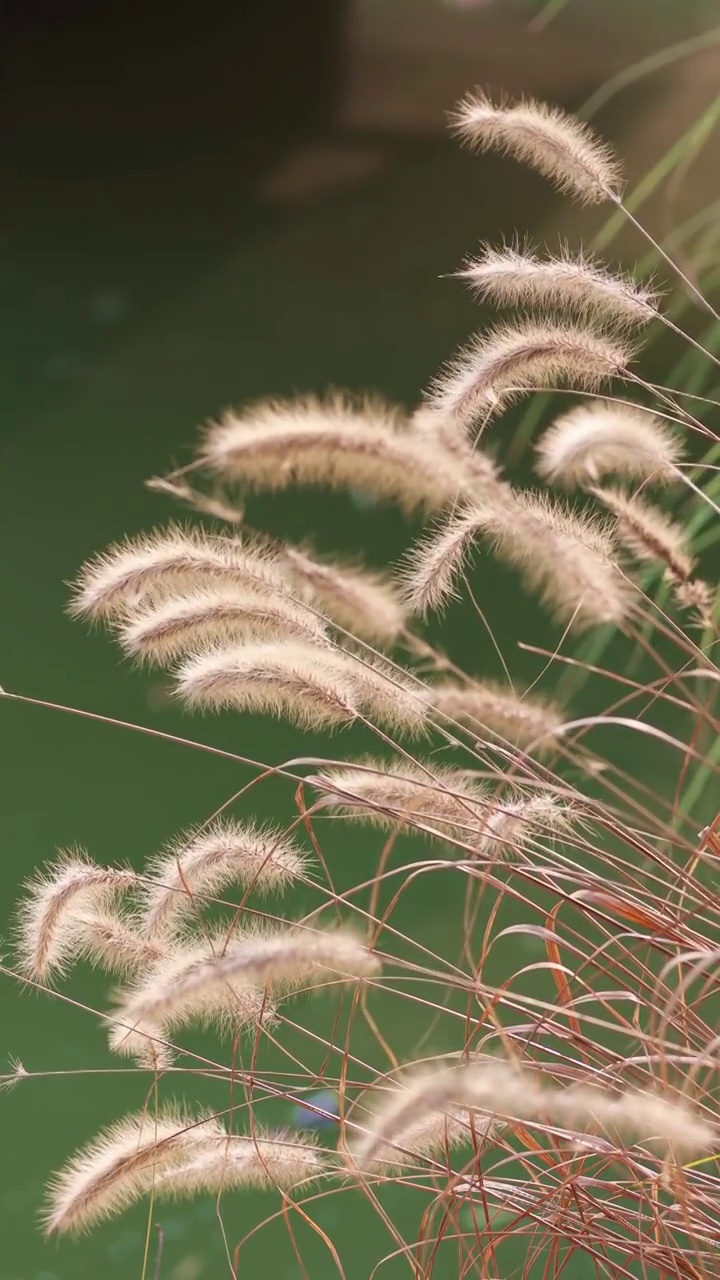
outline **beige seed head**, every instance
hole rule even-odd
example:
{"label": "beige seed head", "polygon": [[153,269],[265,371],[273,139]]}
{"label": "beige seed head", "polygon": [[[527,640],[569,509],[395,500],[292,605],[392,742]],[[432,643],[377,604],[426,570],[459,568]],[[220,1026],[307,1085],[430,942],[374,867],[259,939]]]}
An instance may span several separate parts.
{"label": "beige seed head", "polygon": [[618,201],[621,190],[621,177],[619,164],[609,147],[601,141],[589,127],[558,109],[530,98],[514,102],[493,103],[483,91],[476,91],[465,98],[457,107],[452,117],[453,128],[464,144],[478,151],[494,149],[505,153],[535,169],[561,190],[584,204],[600,203],[608,199]]}
{"label": "beige seed head", "polygon": [[597,484],[602,477],[612,474],[655,483],[665,483],[677,477],[677,465],[685,451],[679,437],[654,415],[637,408],[608,401],[597,401],[577,405],[559,417],[543,435],[537,448],[537,471],[546,481],[570,487]]}
{"label": "beige seed head", "polygon": [[337,395],[325,401],[311,397],[290,401],[272,401],[257,403],[238,414],[230,413],[208,429],[201,450],[200,458],[211,471],[258,490],[281,490],[298,485],[324,486],[336,489],[362,491],[376,498],[396,502],[405,509],[442,507],[454,499],[464,482],[462,470],[450,457],[432,448],[408,431],[398,411],[373,400],[359,404]]}
{"label": "beige seed head", "polygon": [[467,424],[507,406],[512,400],[529,391],[567,386],[578,390],[595,391],[605,382],[624,375],[633,355],[632,347],[624,337],[612,337],[576,324],[531,320],[496,328],[478,335],[437,375],[428,392],[428,405],[442,415],[453,415]]}

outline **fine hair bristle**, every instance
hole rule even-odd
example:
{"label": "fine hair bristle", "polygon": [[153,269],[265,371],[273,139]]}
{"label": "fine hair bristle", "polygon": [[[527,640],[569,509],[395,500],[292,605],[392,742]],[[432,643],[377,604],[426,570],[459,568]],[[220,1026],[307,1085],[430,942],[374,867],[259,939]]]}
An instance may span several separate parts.
{"label": "fine hair bristle", "polygon": [[46,981],[52,976],[62,974],[82,950],[82,937],[75,920],[76,912],[93,913],[109,910],[118,896],[137,886],[137,875],[129,869],[99,867],[83,850],[61,851],[55,861],[25,883],[25,896],[17,911],[15,926],[15,941],[18,964],[24,974],[39,981]]}
{"label": "fine hair bristle", "polygon": [[276,1019],[275,1004],[265,990],[242,975],[237,982],[227,975],[212,982],[201,979],[222,959],[242,946],[257,941],[254,933],[234,933],[231,942],[225,927],[199,939],[188,938],[154,965],[136,976],[127,988],[116,993],[117,1004],[108,1034],[109,1047],[114,1052],[159,1070],[171,1064],[173,1055],[172,1038],[178,1030],[191,1024],[214,1028],[229,1035],[271,1027]]}
{"label": "fine hair bristle", "polygon": [[362,639],[385,644],[394,642],[405,623],[406,609],[400,596],[387,574],[356,565],[318,559],[303,548],[286,545],[283,551],[290,579],[295,582],[300,593],[306,592],[309,599],[334,622]]}
{"label": "fine hair bristle", "polygon": [[386,829],[407,826],[436,838],[448,838],[467,844],[475,844],[477,833],[483,829],[487,790],[483,783],[456,769],[439,767],[429,762],[366,760],[340,768],[329,769],[309,779],[321,796],[320,808]]}
{"label": "fine hair bristle", "polygon": [[352,1152],[359,1169],[371,1170],[376,1157],[390,1146],[404,1146],[403,1138],[409,1126],[418,1123],[421,1117],[456,1107],[476,1108],[492,1117],[496,1114],[518,1120],[547,1119],[555,1126],[586,1132],[600,1128],[610,1132],[614,1138],[647,1143],[657,1142],[673,1156],[688,1156],[712,1149],[718,1137],[714,1126],[701,1119],[680,1096],[665,1097],[640,1090],[614,1094],[594,1086],[557,1087],[509,1064],[496,1062],[458,1067],[443,1065],[414,1073],[410,1070],[379,1102],[364,1127],[366,1132],[353,1140]]}
{"label": "fine hair bristle", "polygon": [[450,457],[439,454],[407,430],[397,411],[373,400],[359,405],[337,395],[324,401],[311,396],[290,401],[268,401],[249,406],[240,413],[229,413],[207,430],[200,452],[201,461],[212,471],[256,490],[282,490],[297,484],[363,491],[376,498],[396,502],[407,511],[423,506],[434,510],[453,500],[464,482],[462,470]]}
{"label": "fine hair bristle", "polygon": [[687,533],[685,528],[671,519],[662,509],[638,496],[631,496],[619,490],[597,487],[590,491],[617,520],[617,537],[634,558],[643,561],[656,561],[665,565],[668,578],[671,582],[684,583],[691,578],[695,562],[687,547]]}
{"label": "fine hair bristle", "polygon": [[373,723],[396,733],[413,736],[424,734],[427,726],[429,691],[424,683],[398,666],[382,659],[348,652],[342,655],[354,686],[357,704],[361,710]]}
{"label": "fine hair bristle", "polygon": [[499,478],[498,467],[490,455],[468,436],[465,422],[453,414],[443,414],[423,403],[412,414],[409,425],[410,430],[430,446],[436,449],[440,447],[462,466],[466,479],[465,488],[468,494],[484,491],[487,486],[494,486]]}
{"label": "fine hair bristle", "polygon": [[328,981],[359,981],[377,974],[380,966],[376,957],[354,932],[346,929],[327,931],[295,928],[289,925],[273,932],[250,934],[214,950],[200,944],[157,968],[121,996],[109,1042],[114,1051],[128,1056],[143,1053],[148,1037],[167,1034],[191,1020],[234,1027],[266,1025],[272,1014],[272,1001],[267,1001],[267,992],[282,994]]}
{"label": "fine hair bristle", "polygon": [[413,614],[422,617],[442,609],[459,596],[458,580],[466,567],[477,537],[478,525],[477,509],[473,506],[462,507],[445,522],[440,522],[414,544],[406,555],[400,569],[400,580],[408,607]]}
{"label": "fine hair bristle", "polygon": [[[379,1144],[375,1149],[371,1160],[364,1167],[374,1174],[388,1176],[399,1173],[425,1160],[446,1163],[453,1153],[468,1147],[481,1152],[499,1138],[504,1126],[468,1107],[450,1105],[444,1109],[429,1109],[413,1119],[408,1116],[408,1122],[393,1140]],[[361,1112],[353,1112],[353,1123],[361,1127],[366,1120]],[[351,1142],[349,1167],[351,1172],[356,1164],[356,1150]]]}
{"label": "fine hair bristle", "polygon": [[529,249],[485,246],[481,256],[467,259],[456,275],[467,282],[475,296],[503,306],[541,307],[553,312],[566,309],[583,317],[598,316],[603,322],[625,326],[645,325],[657,315],[657,297],[653,290],[639,284],[629,275],[611,272],[588,256],[573,255],[566,249],[559,256],[542,258]]}
{"label": "fine hair bristle", "polygon": [[305,644],[276,642],[213,650],[194,655],[182,664],[177,673],[176,692],[186,705],[203,710],[229,709],[263,713],[287,718],[304,728],[330,728],[351,722],[357,716],[356,691],[350,678],[347,660],[332,651]]}
{"label": "fine hair bristle", "polygon": [[68,611],[72,616],[88,618],[93,621],[123,618],[128,611],[148,603],[156,602],[181,589],[193,590],[210,582],[239,585],[255,590],[282,589],[284,580],[267,549],[244,542],[236,537],[211,536],[202,532],[173,525],[120,542],[87,562],[81,570],[75,583]]}
{"label": "fine hair bristle", "polygon": [[99,1134],[90,1144],[79,1150],[55,1176],[49,1187],[44,1222],[46,1234],[78,1234],[99,1222],[120,1212],[152,1189],[154,1179],[164,1170],[222,1141],[227,1135],[218,1120],[206,1119],[199,1123],[173,1109],[167,1108],[157,1113],[146,1112],[126,1117]]}
{"label": "fine hair bristle", "polygon": [[633,355],[632,347],[624,336],[611,336],[574,323],[551,320],[528,320],[501,326],[479,334],[445,366],[431,384],[427,397],[430,408],[442,414],[452,414],[467,424],[505,407],[515,399],[532,390],[569,386],[576,390],[595,391],[606,381],[624,375]]}
{"label": "fine hair bristle", "polygon": [[565,718],[559,706],[535,694],[517,694],[510,689],[492,681],[475,680],[467,685],[454,682],[439,682],[431,686],[432,707],[435,711],[483,736],[495,736],[524,749],[533,746],[535,755],[550,749]]}
{"label": "fine hair bristle", "polygon": [[485,92],[476,90],[459,103],[452,116],[452,129],[465,145],[479,151],[496,149],[535,169],[558,188],[583,204],[600,203],[608,199],[618,201],[621,190],[621,171],[617,159],[609,147],[585,124],[554,107],[531,98],[493,103]]}
{"label": "fine hair bristle", "polygon": [[263,892],[281,892],[304,872],[307,860],[289,835],[275,827],[221,819],[200,830],[182,833],[148,864],[143,880],[142,924],[149,937],[163,937],[168,931],[174,933],[190,913],[202,909],[204,898],[217,895],[229,885],[236,884]]}
{"label": "fine hair bristle", "polygon": [[608,401],[582,402],[559,416],[544,433],[537,447],[537,472],[547,482],[571,487],[595,484],[604,476],[612,474],[660,484],[678,478],[677,466],[685,451],[679,436],[655,415],[632,406]]}
{"label": "fine hair bristle", "polygon": [[73,948],[79,958],[84,959],[105,970],[129,978],[147,969],[169,955],[169,945],[167,941],[145,936],[141,929],[141,921],[135,913],[93,910],[84,912],[73,911],[72,924],[75,934]]}
{"label": "fine hair bristle", "polygon": [[495,798],[486,808],[481,838],[477,843],[478,853],[494,860],[500,859],[511,860],[537,843],[543,844],[550,840],[567,834],[571,829],[574,813],[572,806],[552,795],[543,792],[531,795],[511,794]]}
{"label": "fine hair bristle", "polygon": [[489,537],[499,558],[518,568],[529,587],[537,592],[548,611],[563,623],[571,622],[579,628],[601,623],[622,624],[632,602],[632,589],[618,567],[614,543],[607,524],[588,514],[575,511],[545,494],[528,491],[515,491],[513,502],[477,511],[478,531]]}
{"label": "fine hair bristle", "polygon": [[186,1162],[162,1170],[155,1181],[154,1194],[161,1198],[184,1199],[200,1194],[217,1196],[228,1190],[247,1189],[263,1190],[276,1188],[291,1190],[300,1186],[305,1187],[323,1177],[328,1172],[328,1159],[314,1135],[298,1131],[257,1129],[252,1135],[229,1134],[225,1141],[201,1151]]}
{"label": "fine hair bristle", "polygon": [[314,613],[285,595],[251,592],[238,587],[222,587],[212,590],[193,590],[132,614],[118,629],[119,642],[126,654],[148,664],[167,665],[179,657],[206,647],[247,640],[295,640],[323,643],[326,629]]}

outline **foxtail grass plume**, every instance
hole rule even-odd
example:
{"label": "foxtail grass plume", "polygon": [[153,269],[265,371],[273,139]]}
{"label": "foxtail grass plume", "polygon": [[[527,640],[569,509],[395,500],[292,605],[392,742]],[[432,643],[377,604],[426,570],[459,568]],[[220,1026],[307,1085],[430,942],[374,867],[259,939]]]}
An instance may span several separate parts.
{"label": "foxtail grass plume", "polygon": [[225,1141],[201,1151],[185,1162],[162,1170],[155,1179],[154,1194],[159,1198],[185,1199],[202,1194],[217,1196],[232,1189],[263,1190],[277,1188],[289,1191],[300,1186],[306,1187],[328,1173],[328,1156],[318,1147],[316,1137],[299,1131],[258,1129],[251,1135],[228,1135]]}
{"label": "foxtail grass plume", "polygon": [[491,539],[495,553],[500,559],[518,568],[528,586],[538,593],[547,610],[562,623],[572,622],[578,628],[603,623],[621,624],[632,604],[632,590],[618,567],[613,539],[607,524],[587,514],[577,512],[542,493],[515,491],[513,503],[478,511],[478,530]]}
{"label": "foxtail grass plume", "polygon": [[359,405],[335,395],[324,402],[312,396],[292,401],[265,401],[249,407],[239,414],[229,413],[207,430],[200,452],[201,461],[214,473],[258,490],[283,490],[297,484],[363,491],[376,498],[396,502],[407,511],[420,507],[437,509],[452,501],[465,482],[462,469],[453,459],[430,448],[409,430],[397,410],[375,401]]}
{"label": "foxtail grass plume", "polygon": [[403,735],[416,736],[424,733],[427,726],[429,690],[423,682],[398,666],[382,659],[349,652],[343,655],[355,687],[358,706],[375,725]]}
{"label": "foxtail grass plume", "polygon": [[322,644],[326,634],[323,624],[312,611],[285,595],[249,591],[233,586],[207,590],[193,590],[132,614],[118,629],[118,637],[125,653],[145,663],[163,666],[186,654],[211,646],[247,640],[295,640]]}
{"label": "foxtail grass plume", "polygon": [[406,611],[403,601],[387,574],[354,565],[319,560],[304,549],[287,545],[282,549],[290,580],[295,583],[299,592],[305,594],[310,602],[327,615],[328,619],[360,638],[373,642],[389,644],[395,641],[406,620]]}
{"label": "foxtail grass plume", "polygon": [[50,864],[25,884],[26,896],[18,908],[15,926],[16,951],[20,968],[24,974],[39,981],[46,981],[55,974],[62,974],[83,949],[82,928],[75,919],[77,912],[91,915],[109,910],[121,895],[137,886],[138,876],[129,869],[99,867],[83,850],[62,852],[54,863]]}
{"label": "foxtail grass plume", "polygon": [[[410,612],[424,618],[431,612],[439,611],[459,596],[458,580],[465,569],[475,544],[479,528],[477,507],[470,505],[461,508],[443,523],[439,523],[415,543],[407,554],[400,570],[400,580]],[[507,490],[511,498],[513,491]]]}
{"label": "foxtail grass plume", "polygon": [[168,957],[170,953],[170,942],[144,936],[140,928],[140,921],[136,916],[118,912],[93,910],[85,912],[73,912],[72,923],[74,933],[73,950],[78,959],[85,959],[98,967],[126,978],[132,977]]}
{"label": "foxtail grass plume", "polygon": [[127,612],[143,604],[165,599],[168,595],[207,586],[211,582],[242,586],[255,591],[282,590],[287,584],[271,553],[265,548],[243,542],[236,537],[213,537],[198,531],[171,526],[117,544],[84,565],[75,583],[68,611],[71,615],[96,621],[123,618]]}
{"label": "foxtail grass plume", "polygon": [[680,438],[655,415],[638,408],[608,401],[579,404],[560,416],[543,435],[537,447],[537,471],[548,483],[586,487],[611,474],[661,484],[677,478],[677,465],[685,452]]}
{"label": "foxtail grass plume", "polygon": [[624,336],[610,336],[573,323],[563,323],[552,320],[528,320],[497,327],[479,334],[437,375],[430,387],[427,398],[430,409],[445,415],[453,415],[466,424],[490,415],[529,391],[567,386],[577,390],[596,391],[604,382],[625,375],[634,352]]}
{"label": "foxtail grass plume", "polygon": [[307,860],[289,835],[277,828],[219,819],[207,827],[181,834],[148,864],[143,881],[142,921],[149,938],[162,938],[177,931],[188,915],[202,907],[202,899],[217,895],[229,885],[236,884],[263,892],[281,892],[304,872]]}
{"label": "foxtail grass plume", "polygon": [[[444,1109],[429,1109],[408,1122],[401,1133],[394,1140],[379,1144],[374,1151],[371,1161],[363,1166],[376,1175],[389,1176],[395,1175],[425,1160],[446,1163],[453,1152],[469,1147],[481,1153],[497,1140],[505,1126],[467,1107],[452,1105]],[[361,1112],[353,1112],[352,1118],[354,1125],[361,1126],[367,1121]],[[350,1172],[356,1165],[356,1145],[350,1144]]]}
{"label": "foxtail grass plume", "polygon": [[621,193],[621,173],[619,163],[609,147],[585,124],[556,108],[530,98],[494,103],[483,91],[475,91],[458,104],[452,117],[452,127],[463,143],[477,151],[498,150],[535,169],[558,188],[583,204],[601,203],[606,200],[618,201]]}
{"label": "foxtail grass plume", "polygon": [[358,714],[357,693],[351,678],[349,661],[343,655],[306,644],[275,642],[202,652],[186,660],[177,671],[176,692],[187,706],[203,710],[231,709],[285,717],[304,728],[327,729],[351,722]]}
{"label": "foxtail grass plume", "polygon": [[465,423],[453,414],[442,414],[423,403],[413,414],[410,420],[410,430],[426,443],[428,447],[445,451],[461,465],[466,479],[465,489],[468,494],[494,487],[499,481],[498,468],[490,455],[469,438]]}
{"label": "foxtail grass plume", "polygon": [[658,314],[656,295],[651,289],[638,284],[631,276],[612,273],[589,257],[572,255],[567,250],[556,257],[541,258],[529,249],[486,246],[479,257],[467,259],[456,275],[466,281],[475,295],[503,306],[527,306],[544,308],[553,313],[564,308],[588,319],[596,315],[603,323],[625,326],[645,325]]}
{"label": "foxtail grass plume", "polygon": [[[237,982],[227,979],[213,983],[192,983],[192,974],[205,972],[206,966],[217,961],[243,942],[256,939],[254,933],[229,933],[226,926],[198,937],[189,936],[153,965],[134,975],[129,986],[116,994],[117,1005],[110,1021],[108,1040],[110,1049],[122,1056],[134,1058],[141,1064],[160,1071],[170,1065],[174,1056],[173,1038],[178,1031],[190,1025],[216,1029],[222,1035],[232,1036],[245,1031],[256,1035],[259,1030],[272,1027],[277,1019],[275,1003],[262,988],[242,979]],[[186,983],[182,1000],[178,997],[176,987]]]}
{"label": "foxtail grass plume", "polygon": [[404,1146],[407,1131],[427,1115],[459,1107],[478,1110],[491,1117],[497,1115],[520,1121],[539,1121],[585,1133],[602,1128],[616,1139],[647,1144],[657,1142],[665,1152],[679,1159],[712,1150],[718,1136],[714,1126],[700,1118],[679,1095],[666,1097],[647,1092],[631,1091],[615,1094],[593,1086],[557,1087],[509,1064],[497,1062],[458,1067],[444,1065],[409,1073],[381,1097],[365,1126],[366,1132],[353,1141],[352,1152],[359,1169],[372,1170],[375,1159],[390,1147]]}
{"label": "foxtail grass plume", "polygon": [[590,491],[615,517],[617,522],[617,536],[624,547],[638,560],[659,562],[665,565],[668,578],[671,582],[684,583],[690,579],[695,563],[687,548],[687,533],[683,527],[669,518],[663,510],[638,496],[630,496],[619,490],[604,488],[595,488]]}
{"label": "foxtail grass plume", "polygon": [[536,755],[551,748],[565,718],[559,706],[537,695],[517,694],[508,687],[489,681],[475,680],[468,684],[446,681],[431,685],[431,698],[433,711],[484,736],[497,737],[523,749],[532,748]]}
{"label": "foxtail grass plume", "polygon": [[154,1180],[165,1170],[200,1153],[216,1147],[226,1139],[226,1132],[218,1120],[206,1119],[199,1123],[175,1110],[166,1108],[156,1114],[146,1112],[126,1117],[98,1135],[90,1144],[79,1150],[55,1177],[49,1187],[44,1222],[46,1234],[79,1234],[99,1222],[120,1212],[152,1189]]}
{"label": "foxtail grass plume", "polygon": [[258,1004],[258,996],[281,994],[323,983],[343,981],[358,982],[379,973],[379,961],[355,933],[345,928],[328,931],[296,928],[289,925],[273,932],[248,934],[215,951],[199,945],[195,950],[188,949],[168,963],[159,965],[148,977],[123,993],[116,1014],[116,1025],[111,1034],[111,1048],[123,1054],[137,1054],[152,1029],[162,1028],[165,1033],[191,1020],[230,1021],[228,1016],[244,1025],[259,1025],[262,1006]]}
{"label": "foxtail grass plume", "polygon": [[481,837],[477,842],[478,853],[494,860],[501,859],[510,860],[539,843],[567,835],[571,829],[574,812],[572,806],[557,797],[544,793],[529,795],[504,795],[495,798],[486,808]]}
{"label": "foxtail grass plume", "polygon": [[440,767],[426,762],[366,760],[340,768],[329,769],[309,779],[322,798],[321,808],[386,829],[407,826],[431,836],[474,844],[483,826],[488,791],[482,783],[460,770]]}

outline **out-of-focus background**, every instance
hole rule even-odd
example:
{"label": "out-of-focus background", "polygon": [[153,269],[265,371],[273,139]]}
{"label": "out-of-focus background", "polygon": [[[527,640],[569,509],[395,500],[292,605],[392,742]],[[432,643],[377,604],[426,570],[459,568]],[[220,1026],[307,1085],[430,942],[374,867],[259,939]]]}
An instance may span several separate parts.
{"label": "out-of-focus background", "polygon": [[[199,424],[227,404],[266,394],[321,390],[328,385],[372,389],[412,405],[434,370],[478,323],[477,308],[447,274],[483,239],[529,233],[534,239],[591,236],[608,214],[579,212],[513,163],[463,154],[445,131],[445,112],[473,84],[536,95],[588,112],[625,158],[631,190],[714,104],[720,83],[715,0],[446,0],[279,0],[265,4],[176,6],[115,0],[105,3],[7,0],[2,23],[0,278],[2,297],[0,480],[3,523],[1,683],[8,689],[193,736],[272,763],[323,744],[254,719],[187,722],[169,705],[160,681],[127,670],[110,643],[65,619],[66,582],[91,552],[174,514],[142,481],[187,457]],[[3,793],[0,814],[2,915],[7,920],[21,881],[59,846],[83,844],[100,860],[142,859],[175,832],[204,818],[248,777],[199,753],[50,711],[0,703]],[[143,1101],[147,1083],[134,1076],[80,1075],[28,1082],[0,1099],[0,1280],[141,1277],[146,1214],[139,1209],[78,1243],[44,1243],[35,1223],[45,1175],[100,1127]],[[89,1014],[0,984],[1,1051],[34,1071],[64,1072],[109,1065],[101,1031]],[[409,533],[395,514],[332,498],[302,497],[260,508],[275,530],[385,562],[401,552]],[[661,238],[719,199],[720,136],[709,129],[701,149],[689,147],[671,181],[652,190],[642,206],[643,220]],[[212,1203],[164,1211],[162,1280],[210,1280],[229,1273]],[[365,1280],[394,1242],[358,1197],[327,1199],[316,1216],[337,1244],[348,1280]],[[302,1274],[281,1223],[248,1244],[240,1274],[292,1280]],[[365,837],[328,834],[327,851],[340,884],[356,879]],[[489,640],[458,631],[451,642],[459,659],[483,674],[500,675]],[[224,1208],[235,1242],[273,1209],[265,1198],[250,1195]],[[494,625],[514,651],[524,604],[505,596],[498,576]],[[442,950],[443,912],[434,891],[413,898],[406,926],[435,929]],[[252,795],[254,808],[281,819],[292,812],[292,796],[275,783]],[[326,1250],[309,1238],[312,1280],[338,1274]],[[412,1197],[395,1205],[406,1239],[417,1231],[418,1205]],[[645,248],[626,231],[613,242],[613,254],[631,263]],[[378,1272],[386,1280],[406,1273],[407,1261],[395,1259]],[[102,985],[90,975],[82,998],[103,1001]],[[449,1253],[434,1274],[452,1280],[458,1266]],[[639,77],[627,70],[673,46]]]}

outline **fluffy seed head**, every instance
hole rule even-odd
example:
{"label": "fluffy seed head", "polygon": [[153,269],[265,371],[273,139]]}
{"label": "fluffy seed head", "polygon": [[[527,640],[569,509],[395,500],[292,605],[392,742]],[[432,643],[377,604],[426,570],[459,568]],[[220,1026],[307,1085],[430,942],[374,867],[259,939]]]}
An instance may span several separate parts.
{"label": "fluffy seed head", "polygon": [[492,859],[511,859],[537,842],[543,843],[556,837],[566,835],[572,826],[573,811],[568,804],[551,795],[541,793],[534,795],[500,796],[487,806],[483,826],[482,836],[477,846],[479,853]]}
{"label": "fluffy seed head", "polygon": [[355,655],[349,652],[342,655],[354,686],[357,705],[374,723],[393,732],[409,735],[420,735],[426,730],[429,692],[427,686],[398,667],[379,658],[370,659],[364,655]]}
{"label": "fluffy seed head", "polygon": [[169,953],[169,943],[143,936],[137,916],[126,913],[93,910],[86,912],[73,911],[72,924],[75,933],[74,950],[78,958],[84,958],[106,970],[127,978],[135,975],[167,957]]}
{"label": "fluffy seed head", "polygon": [[26,894],[18,909],[15,928],[18,963],[24,973],[40,981],[46,981],[55,973],[62,973],[83,950],[82,928],[75,919],[77,912],[91,915],[109,910],[119,895],[136,886],[138,877],[128,869],[99,867],[82,851],[61,852],[56,861],[25,884]]}
{"label": "fluffy seed head", "polygon": [[620,623],[627,613],[631,600],[631,590],[616,564],[613,541],[607,526],[591,516],[579,513],[542,493],[515,491],[513,502],[477,511],[477,529],[492,539],[495,552],[501,559],[519,568],[528,585],[538,592],[547,609],[562,622],[573,621],[574,625],[582,627],[600,623]]}
{"label": "fluffy seed head", "polygon": [[543,435],[537,448],[537,471],[546,481],[571,487],[595,484],[605,475],[615,474],[656,483],[664,483],[677,477],[677,464],[685,451],[678,436],[653,414],[607,400],[579,404],[559,417]]}
{"label": "fluffy seed head", "polygon": [[607,336],[575,324],[539,320],[501,326],[476,336],[436,377],[428,393],[428,404],[434,411],[455,416],[467,424],[504,406],[529,390],[566,386],[594,392],[605,381],[623,374],[632,358],[632,349],[624,338]]}
{"label": "fluffy seed head", "polygon": [[524,749],[533,745],[536,754],[550,748],[564,720],[560,707],[536,695],[517,695],[511,690],[493,682],[476,680],[467,686],[447,681],[433,685],[431,690],[432,706],[436,712],[483,735],[495,736]]}
{"label": "fluffy seed head", "polygon": [[[136,975],[131,985],[117,995],[118,1004],[108,1034],[109,1048],[120,1055],[133,1057],[140,1063],[160,1070],[170,1065],[173,1055],[170,1043],[177,1031],[191,1024],[218,1029],[223,1035],[247,1030],[256,1033],[258,1029],[272,1026],[276,1020],[275,1004],[260,987],[242,979],[236,982],[226,978],[215,982],[193,983],[190,978],[227,954],[232,947],[240,944],[236,933],[231,944],[226,927],[200,939],[188,939],[151,967]],[[254,941],[255,935],[249,932],[239,935],[243,942]]]}
{"label": "fluffy seed head", "polygon": [[337,396],[321,401],[311,396],[293,401],[267,401],[249,407],[240,414],[230,413],[208,429],[201,450],[201,459],[210,470],[255,489],[280,490],[296,485],[319,485],[337,489],[361,490],[376,498],[395,501],[408,511],[424,505],[433,510],[453,500],[463,483],[462,469],[450,458],[438,454],[407,430],[397,411],[376,401],[358,405]]}
{"label": "fluffy seed head", "polygon": [[412,613],[424,617],[430,612],[442,609],[459,596],[457,582],[466,567],[477,537],[478,527],[477,507],[467,504],[445,521],[438,524],[414,544],[406,556],[401,569],[400,578],[408,605]]}
{"label": "fluffy seed head", "polygon": [[165,599],[167,595],[206,586],[210,582],[244,586],[254,591],[276,589],[282,590],[284,580],[269,552],[256,546],[247,545],[236,538],[211,537],[201,532],[172,526],[114,545],[84,565],[76,581],[68,611],[73,616],[96,620],[121,619],[131,610],[141,605]]}
{"label": "fluffy seed head", "polygon": [[499,1114],[519,1120],[549,1120],[555,1127],[571,1127],[585,1133],[601,1127],[622,1138],[646,1143],[658,1140],[666,1151],[678,1157],[709,1150],[718,1139],[714,1127],[701,1119],[679,1097],[665,1098],[651,1093],[635,1091],[615,1095],[598,1088],[585,1086],[558,1088],[508,1064],[496,1062],[461,1067],[444,1065],[406,1074],[392,1090],[385,1091],[366,1124],[366,1132],[353,1141],[353,1156],[359,1168],[372,1169],[376,1157],[389,1146],[404,1146],[403,1137],[410,1126],[431,1113],[447,1113],[449,1108],[462,1107],[476,1109],[488,1115]]}
{"label": "fluffy seed head", "polygon": [[690,579],[694,566],[694,561],[687,548],[687,536],[685,530],[678,524],[670,519],[661,509],[639,497],[631,497],[618,490],[594,488],[591,493],[617,518],[617,534],[621,542],[637,560],[664,562],[670,581],[682,583]]}
{"label": "fluffy seed head", "polygon": [[405,623],[406,611],[402,600],[387,575],[363,567],[319,560],[301,548],[285,546],[284,553],[290,579],[296,583],[299,593],[303,594],[334,622],[350,631],[354,635],[372,642],[392,643]]}
{"label": "fluffy seed head", "polygon": [[305,644],[278,643],[250,644],[238,648],[213,650],[191,657],[181,665],[177,674],[177,694],[188,706],[205,710],[228,708],[285,717],[306,728],[328,728],[348,723],[357,715],[355,690],[349,677],[347,661],[334,652]]}
{"label": "fluffy seed head", "polygon": [[233,1020],[235,1025],[258,1025],[262,997],[266,991],[283,993],[329,981],[360,981],[377,973],[380,963],[356,934],[349,930],[322,931],[289,927],[270,933],[247,934],[223,947],[208,950],[207,944],[185,949],[179,957],[158,966],[150,975],[125,993],[116,1014],[118,1025],[111,1035],[111,1048],[125,1054],[136,1054],[152,1028],[175,1029],[191,1019],[208,1021]]}
{"label": "fluffy seed head", "polygon": [[211,646],[247,640],[296,640],[322,643],[325,636],[324,626],[313,613],[288,597],[230,586],[209,590],[195,590],[134,613],[119,627],[118,634],[122,647],[127,654],[149,664],[166,665],[183,655]]}
{"label": "fluffy seed head", "polygon": [[487,245],[479,257],[468,259],[457,275],[466,281],[477,296],[505,306],[529,305],[542,307],[553,313],[564,307],[584,317],[598,316],[604,321],[622,326],[647,324],[657,313],[656,296],[652,290],[639,284],[630,276],[613,274],[591,259],[564,252],[558,257],[543,259],[531,251],[508,247],[499,249]]}
{"label": "fluffy seed head", "polygon": [[252,1136],[231,1134],[214,1148],[209,1147],[184,1163],[164,1169],[157,1177],[154,1189],[157,1197],[183,1199],[202,1194],[218,1195],[230,1189],[280,1189],[289,1190],[316,1180],[327,1172],[327,1158],[319,1148],[314,1135],[288,1130],[258,1130]]}
{"label": "fluffy seed head", "polygon": [[608,199],[618,200],[621,189],[621,176],[618,162],[609,147],[601,141],[589,127],[556,108],[529,98],[513,102],[493,103],[484,92],[476,91],[465,98],[457,107],[452,118],[454,131],[464,143],[475,150],[499,150],[535,169],[561,190],[584,204],[600,203]]}
{"label": "fluffy seed head", "polygon": [[119,1212],[150,1191],[154,1180],[164,1170],[221,1142],[226,1136],[222,1125],[211,1119],[198,1123],[170,1108],[157,1114],[143,1113],[127,1117],[103,1132],[87,1146],[78,1151],[55,1177],[49,1188],[44,1220],[47,1233],[77,1234]]}
{"label": "fluffy seed head", "polygon": [[282,891],[305,870],[306,860],[288,835],[276,828],[226,820],[218,820],[206,828],[181,834],[160,854],[149,863],[143,882],[144,894],[143,925],[149,937],[162,937],[168,932],[175,932],[189,912],[200,909],[203,896],[216,896],[228,885],[237,884],[264,892]]}
{"label": "fluffy seed head", "polygon": [[403,760],[392,761],[370,760],[342,768],[328,769],[310,780],[322,797],[322,808],[390,830],[400,825],[419,830],[430,836],[445,837],[467,844],[475,844],[478,832],[483,829],[487,792],[481,783],[459,770],[438,767],[428,763],[422,765]]}

